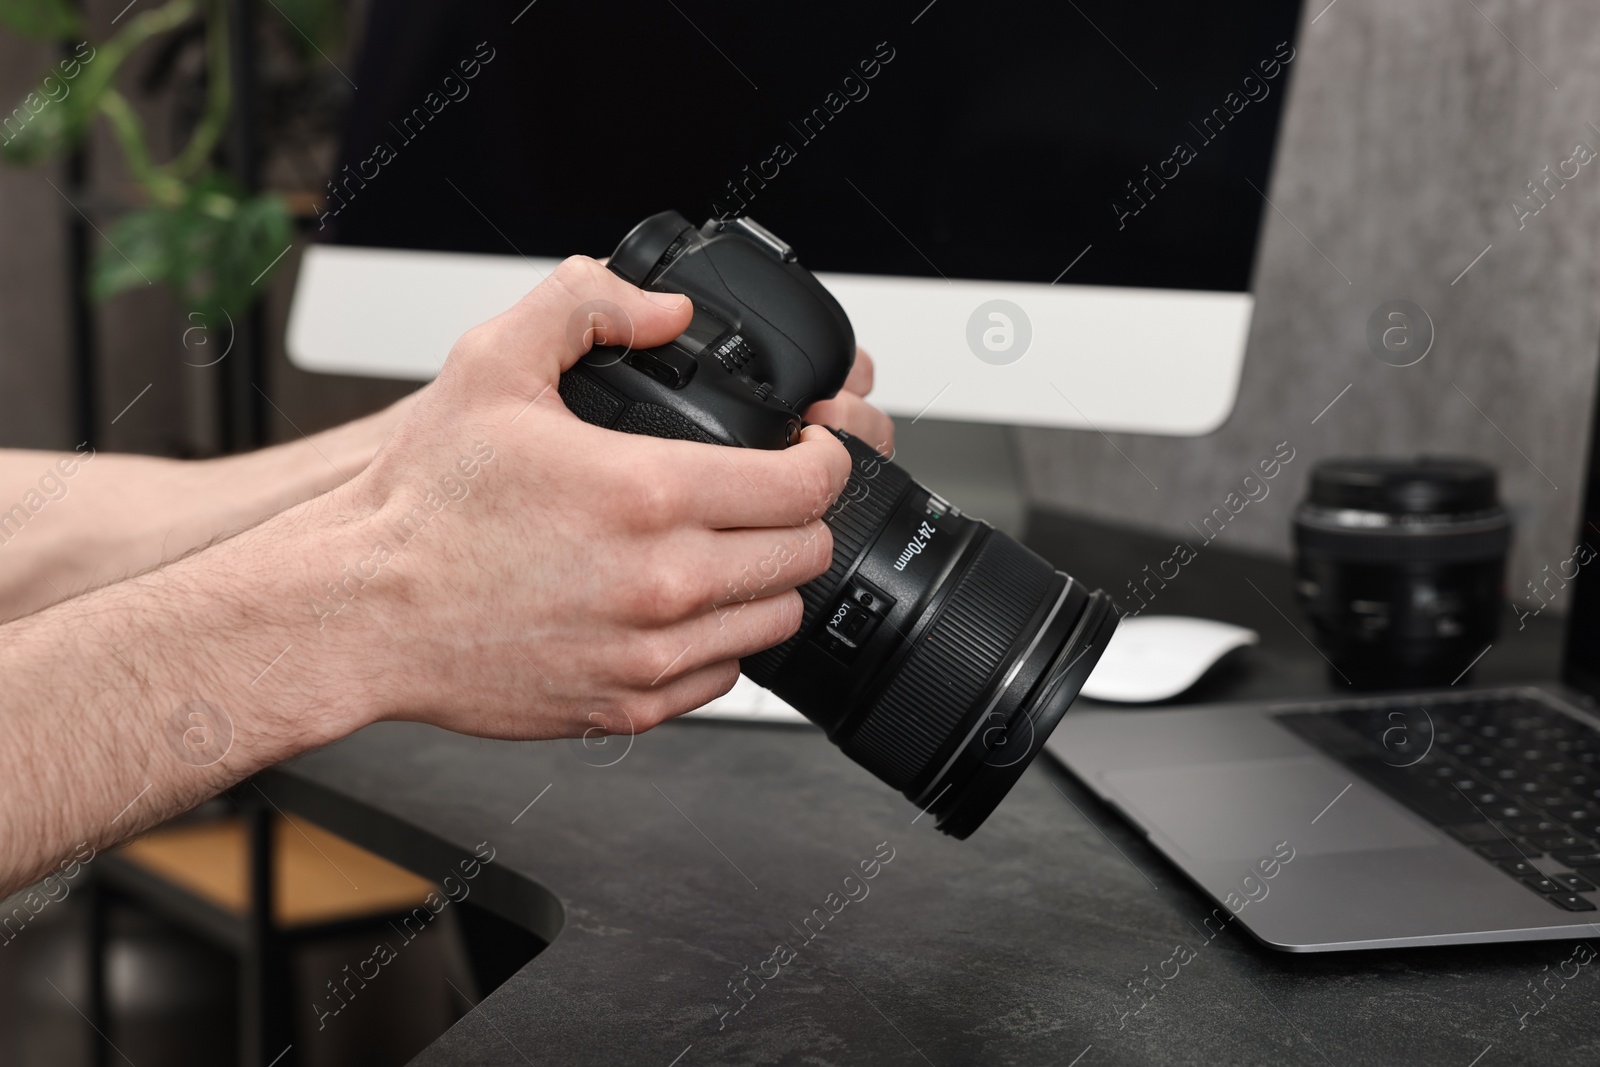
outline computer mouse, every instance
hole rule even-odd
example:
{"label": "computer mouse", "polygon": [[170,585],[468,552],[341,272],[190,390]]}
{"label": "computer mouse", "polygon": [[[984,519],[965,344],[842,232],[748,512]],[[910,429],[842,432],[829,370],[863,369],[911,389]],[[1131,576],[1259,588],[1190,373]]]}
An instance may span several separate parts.
{"label": "computer mouse", "polygon": [[1083,687],[1082,695],[1098,700],[1129,703],[1144,703],[1169,699],[1187,690],[1230,651],[1259,642],[1259,635],[1251,629],[1208,619],[1179,616],[1139,616],[1122,619],[1103,655]]}

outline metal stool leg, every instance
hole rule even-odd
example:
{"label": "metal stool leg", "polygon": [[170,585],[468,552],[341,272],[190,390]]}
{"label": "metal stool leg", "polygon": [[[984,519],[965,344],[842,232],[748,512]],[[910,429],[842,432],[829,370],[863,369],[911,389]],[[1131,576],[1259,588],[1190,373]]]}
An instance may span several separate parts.
{"label": "metal stool leg", "polygon": [[287,1000],[288,965],[284,939],[273,923],[274,874],[273,837],[276,825],[272,809],[258,798],[253,802],[246,801],[245,814],[249,831],[250,879],[250,908],[246,949],[242,962],[241,1003],[241,1063],[247,1067],[291,1067],[296,1059],[292,1051],[284,1055],[293,1040]]}
{"label": "metal stool leg", "polygon": [[107,964],[109,948],[109,925],[110,889],[89,871],[89,881],[85,887],[87,898],[87,963],[86,972],[88,991],[87,1014],[93,1027],[99,1032],[92,1038],[90,1062],[94,1067],[107,1067],[110,1063],[111,1018],[107,978]]}

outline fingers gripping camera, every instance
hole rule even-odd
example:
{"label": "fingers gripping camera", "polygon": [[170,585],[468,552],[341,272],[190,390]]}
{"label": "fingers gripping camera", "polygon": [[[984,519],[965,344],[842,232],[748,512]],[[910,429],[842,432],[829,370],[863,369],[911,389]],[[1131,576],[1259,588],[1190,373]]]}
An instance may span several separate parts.
{"label": "fingers gripping camera", "polygon": [[[838,434],[854,461],[850,481],[824,517],[833,535],[833,563],[824,575],[800,587],[805,612],[798,632],[783,644],[743,660],[742,671],[817,722],[846,754],[936,818],[938,829],[964,839],[989,816],[1045,742],[1103,652],[1117,621],[1106,593],[1091,590],[984,521],[969,517],[851,435]],[[646,290],[687,293],[695,307],[688,330],[668,344],[643,351],[613,344],[593,348],[561,379],[560,396],[584,421],[628,432],[751,448],[780,449],[796,440],[803,425],[798,412],[839,392],[854,362],[855,338],[845,312],[782,240],[750,218],[713,219],[698,229],[674,211],[647,218],[625,237],[609,261],[612,272]]]}

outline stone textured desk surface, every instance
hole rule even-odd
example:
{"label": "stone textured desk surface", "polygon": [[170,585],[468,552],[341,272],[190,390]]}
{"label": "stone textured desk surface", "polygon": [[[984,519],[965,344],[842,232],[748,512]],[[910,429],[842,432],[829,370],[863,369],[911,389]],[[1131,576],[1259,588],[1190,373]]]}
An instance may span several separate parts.
{"label": "stone textured desk surface", "polygon": [[[1262,948],[1234,923],[1210,940],[1196,932],[1214,905],[1049,758],[1038,759],[990,820],[966,843],[948,838],[809,727],[684,721],[602,744],[485,742],[407,723],[373,727],[269,775],[262,784],[280,802],[438,882],[486,841],[495,855],[471,884],[472,898],[541,934],[551,945],[422,1054],[417,1064],[906,1064],[1074,1064],[1475,1065],[1600,1063],[1600,960],[1566,983],[1551,977],[1575,951],[1571,942],[1293,956]],[[1213,699],[1327,692],[1326,667],[1296,628],[1288,571],[1281,563],[1215,549],[1165,595],[1160,607],[1255,625],[1263,644],[1190,695]],[[1156,539],[1038,516],[1033,545],[1109,589],[1162,545]],[[1560,628],[1541,624],[1505,634],[1477,668],[1482,681],[1512,681],[1554,673]],[[1180,941],[1195,953],[1136,1016],[1128,984],[1165,971]],[[1536,1016],[1528,984],[1547,980],[1555,995]],[[892,850],[893,858],[866,882],[858,866]],[[755,974],[739,1000],[729,986]],[[793,958],[772,964],[781,942]]]}
{"label": "stone textured desk surface", "polygon": [[[949,839],[806,727],[684,722],[640,736],[622,761],[606,768],[577,743],[519,744],[476,741],[409,724],[380,725],[303,760],[265,783],[277,800],[437,880],[486,840],[496,855],[473,883],[473,898],[553,935],[552,944],[419,1057],[418,1064],[1030,1064],[1194,1064],[1438,1064],[1480,1067],[1600,1063],[1598,963],[1588,967],[1521,1029],[1513,1003],[1572,954],[1571,943],[1293,956],[1260,948],[1234,925],[1206,943],[1196,932],[1210,903],[1052,763],[1036,763],[992,819],[966,843]],[[1137,1016],[1118,1017],[1133,1001],[1124,986],[1160,969],[1181,940],[1196,954]],[[738,1012],[728,983],[765,970],[781,942],[795,954]],[[894,854],[871,881],[844,881],[885,843]]]}

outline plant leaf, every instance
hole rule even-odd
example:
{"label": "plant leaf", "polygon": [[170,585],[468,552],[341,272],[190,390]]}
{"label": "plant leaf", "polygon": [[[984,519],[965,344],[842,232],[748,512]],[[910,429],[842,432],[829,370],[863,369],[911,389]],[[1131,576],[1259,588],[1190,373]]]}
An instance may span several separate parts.
{"label": "plant leaf", "polygon": [[34,165],[54,158],[73,147],[84,137],[106,87],[103,80],[86,77],[78,81],[68,81],[53,73],[43,78],[38,89],[30,93],[7,115],[0,115],[0,152],[8,162],[24,165]]}
{"label": "plant leaf", "polygon": [[118,220],[97,252],[90,279],[90,292],[95,299],[103,300],[125,290],[166,280],[171,272],[168,256],[167,228],[170,214],[167,209],[154,207],[133,211]]}
{"label": "plant leaf", "polygon": [[270,273],[282,265],[282,257],[292,242],[292,221],[286,204],[279,196],[267,194],[240,200],[234,215],[220,227],[212,261],[212,299],[215,305],[235,313],[249,306],[265,291]]}
{"label": "plant leaf", "polygon": [[92,292],[98,300],[151,281],[170,285],[188,312],[200,312],[207,321],[221,321],[224,312],[237,319],[264,293],[268,276],[292,240],[292,222],[286,203],[275,194],[245,195],[232,179],[213,173],[187,189],[185,198],[178,206],[152,206],[130,213],[118,222],[96,259]]}
{"label": "plant leaf", "polygon": [[58,41],[81,32],[81,21],[68,0],[0,0],[0,24],[23,36],[39,40]]}

